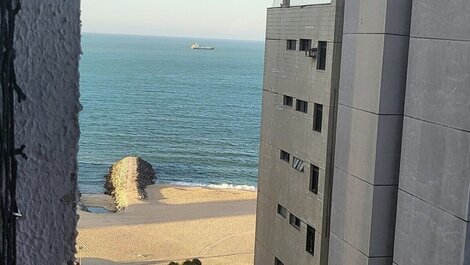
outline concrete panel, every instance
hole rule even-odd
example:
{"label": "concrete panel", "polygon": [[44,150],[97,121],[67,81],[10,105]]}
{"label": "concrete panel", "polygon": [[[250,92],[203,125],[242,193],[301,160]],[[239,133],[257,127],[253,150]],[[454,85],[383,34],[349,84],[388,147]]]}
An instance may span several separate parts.
{"label": "concrete panel", "polygon": [[376,258],[370,258],[366,256],[362,253],[350,245],[343,241],[336,235],[332,233],[330,238],[330,242],[329,265],[392,265],[392,257]]}
{"label": "concrete panel", "polygon": [[382,78],[380,90],[380,104],[379,113],[382,114],[397,114],[395,113],[403,114],[404,108],[408,61],[409,39],[408,37],[404,37],[391,35],[385,35],[382,72]]}
{"label": "concrete panel", "polygon": [[334,178],[332,208],[331,231],[352,246],[369,257],[384,257],[392,255],[394,235],[396,200],[397,186],[373,186],[365,182],[336,169]]}
{"label": "concrete panel", "polygon": [[256,228],[256,240],[264,247],[273,251],[274,247],[275,239],[278,233],[272,233],[275,231],[277,218],[276,220],[277,205],[267,197],[261,192],[258,192],[257,203]]}
{"label": "concrete panel", "polygon": [[413,0],[411,35],[415,37],[420,37],[444,39],[466,40],[470,40],[470,2],[463,0],[433,1],[425,0]]}
{"label": "concrete panel", "polygon": [[412,1],[408,0],[387,0],[387,15],[385,25],[385,33],[390,34],[395,34],[409,36],[410,32],[411,19],[412,7]]}
{"label": "concrete panel", "polygon": [[470,168],[470,133],[465,132],[438,125],[409,118],[405,118],[402,151],[402,155],[400,177],[400,188],[422,199],[431,204],[465,220],[470,222],[470,180],[469,176]]}
{"label": "concrete panel", "polygon": [[344,33],[348,34],[353,33],[384,33],[402,35],[408,35],[409,31],[411,7],[411,1],[407,0],[347,0],[345,3]]}
{"label": "concrete panel", "polygon": [[338,114],[335,163],[336,167],[369,183],[376,185],[396,185],[398,181],[398,172],[400,156],[400,151],[402,127],[402,117],[391,115],[377,115],[343,106],[339,105]]}
{"label": "concrete panel", "polygon": [[469,227],[469,223],[464,221],[429,204],[409,194],[399,190],[396,232],[394,261],[398,264],[409,265],[441,265],[445,264],[460,265],[466,265],[470,264],[468,258],[469,248],[468,243]]}
{"label": "concrete panel", "polygon": [[339,99],[339,103],[349,106],[375,113],[384,114],[402,114],[405,94],[408,51],[408,38],[399,36],[374,34],[361,34],[357,35],[345,35],[344,38],[341,71],[341,75]]}
{"label": "concrete panel", "polygon": [[467,224],[467,229],[466,242],[466,246],[464,250],[465,255],[464,258],[464,265],[470,265],[470,222],[468,223]]}
{"label": "concrete panel", "polygon": [[254,263],[255,265],[274,264],[274,261],[275,257],[257,240],[256,239],[255,246],[255,252]]}
{"label": "concrete panel", "polygon": [[339,103],[344,105],[351,106],[376,113],[378,113],[380,100],[381,75],[382,73],[383,55],[384,39],[382,35],[345,35],[343,39],[343,50],[341,64],[341,74],[339,94]]}
{"label": "concrete panel", "polygon": [[417,118],[465,130],[470,131],[470,117],[469,113],[470,107],[470,42],[447,41],[416,39],[411,39],[410,46],[408,76],[408,83],[406,91],[406,101],[405,110],[407,115]]}

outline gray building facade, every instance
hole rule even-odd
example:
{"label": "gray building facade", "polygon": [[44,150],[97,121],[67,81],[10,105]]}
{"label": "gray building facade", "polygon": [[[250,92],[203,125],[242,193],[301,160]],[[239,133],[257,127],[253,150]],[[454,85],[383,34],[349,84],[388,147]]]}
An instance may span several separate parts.
{"label": "gray building facade", "polygon": [[339,75],[339,71],[342,33],[342,0],[334,0],[326,4],[314,4],[302,6],[291,6],[285,0],[283,7],[268,8],[265,67],[263,95],[263,113],[261,135],[255,260],[255,264],[326,264],[328,257],[330,207],[336,104],[339,79],[333,77]]}
{"label": "gray building facade", "polygon": [[393,259],[396,205],[399,174],[404,102],[405,95],[408,55],[411,1],[405,0],[382,0],[378,1],[350,0],[345,3],[342,61],[340,79],[340,85],[335,157],[332,206],[330,264],[335,265],[354,265],[367,264],[382,265],[391,264]]}
{"label": "gray building facade", "polygon": [[[470,2],[463,0],[440,2],[421,0],[348,0],[342,5],[335,2],[331,4],[269,9],[268,14],[265,77],[260,157],[259,194],[255,264],[396,265],[470,265],[470,34]],[[335,70],[328,72],[331,83],[321,83],[316,71],[294,75],[300,69],[286,51],[273,48],[272,32],[279,32],[278,39],[301,38],[302,28],[318,28],[312,22],[313,18],[328,22],[332,14],[318,11],[335,5],[341,7],[334,12],[336,21],[344,21],[343,27],[335,25],[333,42],[338,44],[332,53]],[[286,112],[280,97],[291,92],[296,99],[299,91],[316,95],[329,95],[331,101],[324,121],[330,124],[321,145],[312,134],[296,124],[301,119]],[[305,184],[285,169],[279,158],[278,149],[300,155],[306,155],[308,163],[319,163],[324,171],[319,177],[323,192],[316,198],[321,201],[321,211],[302,188]],[[322,231],[315,238],[315,259],[303,259],[298,247],[306,237],[285,228],[277,203],[306,221],[306,225],[315,224],[315,231]],[[309,153],[323,155],[321,160],[310,159]],[[310,8],[312,13],[305,17],[305,8]]]}
{"label": "gray building facade", "polygon": [[470,265],[470,25],[470,2],[465,0],[437,1],[414,0],[412,7],[408,70],[404,114],[403,132],[394,254],[394,265],[440,265],[444,264],[463,265]]}

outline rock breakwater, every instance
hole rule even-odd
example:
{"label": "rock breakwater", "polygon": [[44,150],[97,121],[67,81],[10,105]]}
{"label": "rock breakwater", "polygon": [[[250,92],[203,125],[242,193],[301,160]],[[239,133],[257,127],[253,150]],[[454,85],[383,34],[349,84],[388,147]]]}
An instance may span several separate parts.
{"label": "rock breakwater", "polygon": [[122,210],[134,202],[147,197],[145,190],[146,186],[155,184],[156,173],[151,164],[139,157],[126,157],[111,166],[107,175],[105,176],[106,180],[104,188],[105,188],[105,193],[112,196],[116,205],[117,210]]}

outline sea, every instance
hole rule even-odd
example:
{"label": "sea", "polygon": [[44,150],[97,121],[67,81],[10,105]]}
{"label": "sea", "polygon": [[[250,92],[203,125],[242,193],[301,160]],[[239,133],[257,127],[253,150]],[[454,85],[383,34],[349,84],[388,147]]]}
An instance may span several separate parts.
{"label": "sea", "polygon": [[[80,64],[81,79],[80,83],[82,111],[80,117],[79,185],[81,193],[103,193],[104,177],[112,164],[126,156],[138,156],[152,164],[157,173],[157,183],[166,184],[256,190],[257,181],[264,47],[264,42],[187,38],[114,35],[85,33],[82,37],[82,47],[83,53]],[[194,41],[202,45],[213,45],[215,50],[193,50],[189,48]]]}

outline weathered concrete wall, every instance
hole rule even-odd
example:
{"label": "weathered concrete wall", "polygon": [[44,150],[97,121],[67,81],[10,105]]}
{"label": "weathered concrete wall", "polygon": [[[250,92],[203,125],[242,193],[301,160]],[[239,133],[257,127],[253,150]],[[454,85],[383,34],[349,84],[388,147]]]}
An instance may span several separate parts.
{"label": "weathered concrete wall", "polygon": [[[263,106],[260,151],[259,184],[256,241],[255,265],[274,264],[275,257],[287,264],[305,265],[326,264],[328,256],[329,230],[330,173],[332,154],[333,128],[338,82],[342,32],[342,1],[333,1],[332,4],[285,8],[273,8],[268,10],[263,98]],[[317,70],[317,60],[305,55],[305,51],[299,51],[299,39],[312,39],[312,47],[317,47],[318,41],[327,41],[326,70]],[[320,171],[318,195],[309,190],[310,180],[310,163],[318,166]],[[313,130],[314,111],[314,103],[323,104],[322,133]],[[289,224],[289,216],[285,218],[277,214],[278,203],[301,220],[300,228],[296,229]],[[315,229],[315,254],[312,255],[306,251],[307,224]],[[304,160],[304,172],[300,172],[291,167],[293,156]],[[306,114],[295,110],[296,99],[308,102],[308,110]],[[297,40],[297,50],[286,50],[287,39]],[[291,153],[289,163],[280,159],[280,149]],[[283,95],[293,97],[293,106],[283,106]]]}
{"label": "weathered concrete wall", "polygon": [[332,203],[331,234],[329,261],[329,265],[365,265],[369,264],[392,265],[395,220],[400,153],[409,37],[409,23],[412,4],[407,0],[350,0],[345,2],[344,31],[336,142],[336,153]]}
{"label": "weathered concrete wall", "polygon": [[16,107],[17,146],[26,145],[27,162],[20,160],[18,176],[18,198],[19,208],[24,216],[18,223],[18,264],[25,265],[49,264],[60,265],[71,264],[74,256],[74,249],[76,225],[77,159],[79,131],[78,114],[81,108],[79,101],[79,74],[80,36],[80,1],[45,0],[22,1],[22,8],[17,21],[16,40],[15,45],[17,50],[16,69],[19,84],[29,99]]}
{"label": "weathered concrete wall", "polygon": [[405,106],[405,115],[401,161],[394,262],[398,265],[440,265],[444,264],[463,265],[470,265],[470,177],[470,46],[470,2],[458,0],[432,2],[423,0],[414,0],[412,9],[411,34]]}

